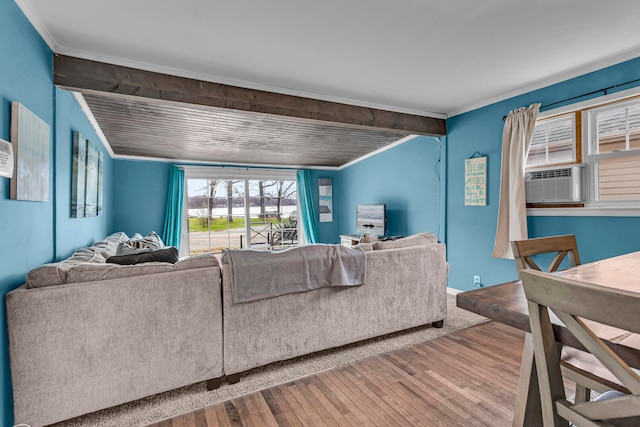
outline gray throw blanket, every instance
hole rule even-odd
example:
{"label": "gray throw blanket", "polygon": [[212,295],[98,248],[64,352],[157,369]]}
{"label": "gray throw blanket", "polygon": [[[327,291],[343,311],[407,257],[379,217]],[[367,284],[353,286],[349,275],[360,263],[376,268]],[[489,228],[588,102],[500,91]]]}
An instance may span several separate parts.
{"label": "gray throw blanket", "polygon": [[339,245],[315,244],[280,251],[224,250],[222,261],[229,269],[232,293],[235,303],[247,302],[292,293],[308,291],[323,287],[360,285],[364,283],[366,264],[366,256],[364,250],[357,248],[349,248]]}

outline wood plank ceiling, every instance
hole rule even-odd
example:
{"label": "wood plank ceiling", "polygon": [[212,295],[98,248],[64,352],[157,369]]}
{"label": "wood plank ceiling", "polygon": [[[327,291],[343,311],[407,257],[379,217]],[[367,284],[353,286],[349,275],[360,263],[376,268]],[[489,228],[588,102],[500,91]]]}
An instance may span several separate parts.
{"label": "wood plank ceiling", "polygon": [[246,164],[303,167],[339,167],[413,134],[445,135],[446,128],[444,119],[419,116],[230,86],[124,67],[54,54],[54,83],[63,88],[81,92],[116,156],[138,156],[171,160],[206,162],[222,164]]}
{"label": "wood plank ceiling", "polygon": [[294,166],[337,167],[382,148],[411,134],[407,132],[380,129],[352,128],[324,122],[313,122],[289,117],[176,103],[167,101],[161,102],[141,98],[84,93],[84,97],[116,155],[138,156],[176,160],[187,160],[231,164],[285,165]]}

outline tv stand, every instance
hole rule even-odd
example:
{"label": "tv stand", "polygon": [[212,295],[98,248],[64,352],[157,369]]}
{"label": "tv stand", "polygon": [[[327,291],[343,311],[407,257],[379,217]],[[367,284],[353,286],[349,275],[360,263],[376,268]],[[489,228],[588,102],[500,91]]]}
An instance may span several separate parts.
{"label": "tv stand", "polygon": [[[340,237],[340,245],[347,247],[351,247],[359,244],[361,239],[363,235],[361,234],[341,234]],[[393,235],[389,236],[379,236],[377,240],[382,241],[396,240],[403,237],[399,235]]]}
{"label": "tv stand", "polygon": [[343,246],[347,247],[351,247],[356,245],[360,242],[361,236],[360,234],[342,234],[344,235],[340,235],[340,244]]}

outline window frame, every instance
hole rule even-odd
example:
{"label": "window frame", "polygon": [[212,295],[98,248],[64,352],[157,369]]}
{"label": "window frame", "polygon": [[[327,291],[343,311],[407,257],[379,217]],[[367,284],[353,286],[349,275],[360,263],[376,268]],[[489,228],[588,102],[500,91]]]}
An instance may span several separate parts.
{"label": "window frame", "polygon": [[587,137],[583,142],[585,150],[585,167],[587,174],[587,193],[589,205],[599,207],[605,206],[618,207],[632,206],[640,208],[640,200],[632,201],[626,201],[622,200],[614,201],[602,201],[598,200],[598,162],[603,159],[619,158],[640,155],[640,149],[635,149],[602,153],[597,152],[599,147],[597,137],[598,133],[596,115],[600,112],[607,111],[631,105],[640,105],[640,97],[635,96],[607,103],[605,104],[583,109],[582,114],[584,117],[585,126],[584,133]]}
{"label": "window frame", "polygon": [[579,111],[570,111],[552,115],[540,117],[540,115],[536,121],[536,126],[540,123],[556,121],[565,116],[573,115],[573,136],[572,159],[570,162],[552,162],[529,166],[525,166],[525,171],[548,168],[558,166],[581,164],[582,162],[582,144],[580,143],[582,138],[582,116]]}
{"label": "window frame", "polygon": [[[583,165],[583,188],[585,200],[583,205],[556,207],[549,205],[543,207],[539,206],[527,208],[527,216],[640,216],[640,201],[596,201],[596,186],[597,171],[594,166],[595,159],[590,150],[590,144],[596,143],[592,140],[591,127],[596,125],[590,119],[590,112],[600,110],[611,105],[621,106],[626,103],[640,103],[640,86],[576,103],[543,112],[538,115],[537,121],[549,119],[574,112],[580,123],[576,122],[576,142],[575,147],[576,161],[569,163],[558,163],[529,167],[524,170],[533,170],[560,166]],[[598,154],[599,158],[607,158],[627,156],[634,154],[640,154],[640,148],[628,151]]]}
{"label": "window frame", "polygon": [[[182,210],[183,212],[183,218],[181,228],[181,242],[179,250],[180,256],[189,256],[190,250],[188,216],[188,183],[189,179],[236,179],[245,181],[245,216],[249,216],[250,205],[249,201],[250,193],[248,190],[248,182],[254,180],[292,181],[297,182],[297,170],[281,169],[255,168],[239,168],[208,166],[182,166],[185,173],[184,182],[184,193]],[[298,245],[304,245],[304,233],[301,232],[301,221],[297,221],[298,235]],[[245,232],[248,237],[250,234],[250,225],[249,221],[245,221]],[[301,213],[299,200],[297,200],[297,211]]]}

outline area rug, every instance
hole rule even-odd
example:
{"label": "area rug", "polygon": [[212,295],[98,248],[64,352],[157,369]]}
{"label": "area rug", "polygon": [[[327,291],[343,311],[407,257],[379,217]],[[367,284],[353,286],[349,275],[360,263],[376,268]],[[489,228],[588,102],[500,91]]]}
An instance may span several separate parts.
{"label": "area rug", "polygon": [[487,321],[487,319],[456,307],[454,295],[448,295],[448,315],[443,328],[438,329],[430,326],[420,327],[382,337],[375,338],[358,343],[297,358],[284,362],[280,362],[252,370],[245,374],[238,383],[231,385],[225,384],[216,390],[208,391],[203,382],[156,395],[56,424],[59,427],[99,427],[142,426],[240,396],[360,360],[402,348],[414,344],[430,340]]}

